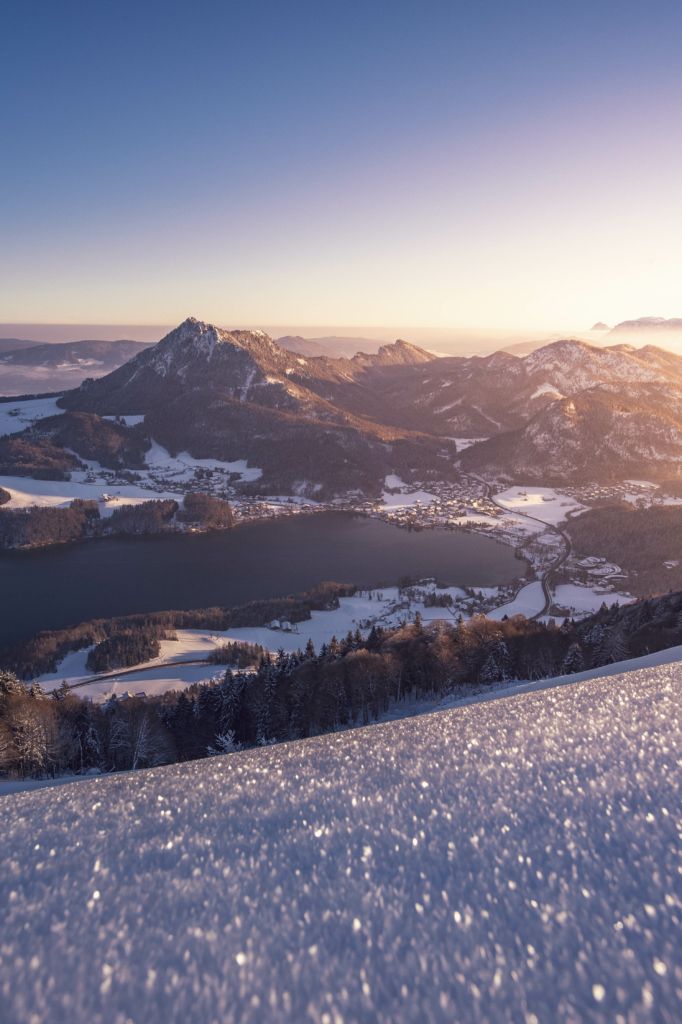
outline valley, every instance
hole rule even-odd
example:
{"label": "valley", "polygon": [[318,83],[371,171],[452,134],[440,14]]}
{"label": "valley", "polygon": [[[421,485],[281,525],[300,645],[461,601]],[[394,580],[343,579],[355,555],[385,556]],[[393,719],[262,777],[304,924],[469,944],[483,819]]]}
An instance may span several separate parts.
{"label": "valley", "polygon": [[[682,449],[665,417],[676,416],[677,388],[682,387],[682,359],[662,349],[619,344],[599,348],[577,341],[553,342],[520,358],[503,351],[487,357],[437,357],[402,341],[347,358],[305,354],[280,347],[262,332],[226,332],[191,318],[155,346],[143,346],[126,364],[59,397],[0,402],[0,481],[7,570],[19,579],[24,558],[43,557],[42,566],[77,566],[116,583],[97,615],[202,605],[276,595],[341,575],[362,588],[381,580],[394,587],[400,577],[455,585],[446,614],[485,614],[493,619],[521,612],[530,618],[581,620],[606,603],[630,601],[654,584],[682,585],[676,530],[670,529],[649,573],[619,545],[605,546],[596,522],[615,504],[643,515],[639,530],[662,508],[677,521],[676,461]],[[182,544],[207,543],[206,551],[236,552],[247,567],[252,528],[258,528],[266,565],[276,565],[293,536],[340,551],[341,561],[304,557],[305,570],[244,590],[231,553],[228,574],[212,595],[210,573],[198,587],[184,571],[182,600],[173,597]],[[622,470],[601,474],[592,454],[594,436],[608,440],[602,458],[612,466],[606,421],[593,421],[592,412],[605,404],[617,400]],[[395,555],[383,563],[370,561],[379,533],[358,559],[340,522],[361,522],[386,531]],[[472,576],[466,566],[481,542],[501,566],[516,558],[515,583],[491,584],[487,555]],[[548,417],[563,416],[571,401],[580,422],[567,442],[544,429]],[[9,616],[43,627],[56,624],[46,599],[30,614],[21,601]],[[86,586],[75,605],[62,604],[59,623],[84,620],[93,595]],[[423,596],[392,601],[404,612],[432,619]],[[636,466],[646,440],[649,476],[626,477],[626,469]],[[143,576],[166,581],[157,595],[135,576],[142,551]],[[662,429],[666,439],[655,456],[651,446]],[[97,567],[102,552],[122,563]],[[67,544],[54,558],[48,552],[56,540]],[[657,464],[673,477],[657,484]],[[48,517],[69,514],[69,526]],[[436,561],[416,552],[440,551]],[[188,514],[190,501],[205,512]],[[645,418],[653,415],[650,438]],[[263,568],[254,579],[270,578]],[[257,641],[272,648],[272,637]]]}

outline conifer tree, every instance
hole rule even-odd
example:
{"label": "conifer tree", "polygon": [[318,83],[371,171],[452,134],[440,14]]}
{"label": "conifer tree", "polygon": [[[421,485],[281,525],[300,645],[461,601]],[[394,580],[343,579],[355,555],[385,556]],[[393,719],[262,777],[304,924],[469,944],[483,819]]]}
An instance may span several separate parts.
{"label": "conifer tree", "polygon": [[305,649],[305,656],[306,660],[311,660],[315,658],[316,654],[314,646],[311,638],[309,638]]}
{"label": "conifer tree", "polygon": [[379,648],[381,643],[380,636],[375,625],[372,625],[367,641],[367,646],[370,651],[376,650]]}
{"label": "conifer tree", "polygon": [[570,646],[561,667],[561,674],[572,674],[584,670],[584,659],[580,645],[576,642]]}

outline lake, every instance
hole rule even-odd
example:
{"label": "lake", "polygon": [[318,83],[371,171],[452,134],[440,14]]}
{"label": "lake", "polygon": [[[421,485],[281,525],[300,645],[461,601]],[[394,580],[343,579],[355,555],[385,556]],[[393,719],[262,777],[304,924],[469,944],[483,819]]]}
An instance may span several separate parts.
{"label": "lake", "polygon": [[0,555],[0,644],[29,636],[42,629],[54,629],[92,619],[152,611],[242,604],[255,599],[282,596],[308,589],[322,581],[352,582],[362,587],[395,585],[401,576],[434,577],[448,585],[484,587],[502,585],[526,573],[526,563],[517,559],[511,547],[477,534],[445,530],[410,531],[354,513],[329,512],[241,524],[233,530],[201,534],[171,534],[148,537],[116,537]]}

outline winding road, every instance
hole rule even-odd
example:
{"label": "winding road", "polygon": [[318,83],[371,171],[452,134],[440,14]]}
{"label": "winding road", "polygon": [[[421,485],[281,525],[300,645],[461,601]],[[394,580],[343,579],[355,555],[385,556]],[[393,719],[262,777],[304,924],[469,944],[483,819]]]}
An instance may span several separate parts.
{"label": "winding road", "polygon": [[[572,548],[570,538],[560,528],[519,510],[514,510],[514,514],[518,514],[542,524],[545,528],[559,535],[564,543],[564,551],[544,572],[540,580],[545,598],[545,603],[541,611],[532,616],[532,621],[549,613],[552,602],[552,597],[549,587],[548,580],[550,573],[565,563],[570,556]],[[486,497],[495,505],[507,513],[511,511],[508,507],[497,502],[494,497],[492,485],[480,477],[476,477],[486,488]]]}

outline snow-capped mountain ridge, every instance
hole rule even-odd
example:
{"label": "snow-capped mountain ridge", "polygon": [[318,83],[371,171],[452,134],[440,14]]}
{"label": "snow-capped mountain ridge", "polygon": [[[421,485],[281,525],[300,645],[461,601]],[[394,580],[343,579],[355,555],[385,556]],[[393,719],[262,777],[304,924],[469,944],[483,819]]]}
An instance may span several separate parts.
{"label": "snow-capped mountain ridge", "polygon": [[[463,464],[537,479],[544,473],[573,478],[590,465],[592,474],[628,471],[631,476],[676,473],[682,449],[682,357],[652,344],[638,350],[625,343],[603,348],[573,339],[557,340],[521,358],[502,351],[486,357],[437,357],[403,341],[381,347],[375,355],[359,353],[352,359],[301,358],[259,331],[225,331],[191,317],[153,347],[144,351],[109,375],[86,383],[60,401],[66,408],[103,414],[145,414],[156,439],[171,451],[189,450],[196,458],[250,459],[260,466],[289,437],[305,480],[343,476],[347,465],[375,462],[377,442],[383,446],[381,473],[399,441],[429,436],[428,466],[443,470],[442,456],[433,463],[436,446],[449,450],[450,440],[457,437],[498,437],[501,445],[475,446],[465,453]],[[353,430],[353,443],[338,436],[339,451],[332,457],[320,455],[333,429]],[[361,435],[369,439],[372,453],[354,440]],[[421,455],[411,465],[421,465]]]}
{"label": "snow-capped mountain ridge", "polygon": [[376,355],[359,354],[351,360],[320,357],[303,358],[281,347],[262,331],[227,331],[190,317],[157,344],[106,377],[87,381],[59,401],[63,408],[107,415],[144,415],[153,437],[171,452],[188,451],[196,457],[232,462],[246,459],[260,468],[270,466],[271,493],[299,493],[301,486],[318,496],[322,481],[339,481],[335,489],[366,486],[369,472],[376,488],[388,473],[405,471],[412,464],[444,465],[437,456],[449,442],[404,430],[400,423],[386,424],[376,415],[378,387],[386,374],[396,371],[416,372],[421,364],[438,361],[432,355],[401,341],[383,347]]}

